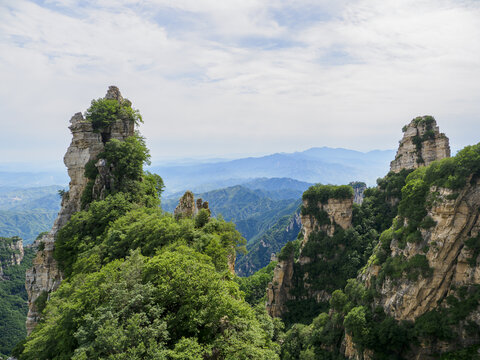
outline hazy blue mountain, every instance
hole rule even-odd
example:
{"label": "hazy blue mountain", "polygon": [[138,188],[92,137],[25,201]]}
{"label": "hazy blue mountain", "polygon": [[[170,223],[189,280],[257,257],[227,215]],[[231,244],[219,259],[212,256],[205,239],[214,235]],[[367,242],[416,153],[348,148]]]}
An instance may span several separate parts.
{"label": "hazy blue mountain", "polygon": [[0,210],[30,210],[39,208],[40,209],[59,211],[61,199],[57,192],[65,187],[57,185],[28,188],[0,187]]}
{"label": "hazy blue mountain", "polygon": [[393,150],[375,150],[366,153],[347,149],[322,147],[309,149],[303,152],[287,153],[278,153],[261,157],[252,157],[226,161],[208,163],[172,165],[153,165],[150,170],[162,176],[165,182],[167,194],[190,189],[197,191],[207,191],[212,189],[244,183],[257,178],[289,178],[303,182],[316,183],[347,184],[352,181],[363,181],[370,185],[374,185],[377,178],[383,176],[388,172],[390,162],[396,154]]}
{"label": "hazy blue mountain", "polygon": [[26,188],[32,187],[49,186],[53,184],[59,184],[65,186],[69,183],[69,178],[66,170],[61,170],[38,172],[23,172],[6,170],[2,170],[0,173],[0,187],[12,187],[17,188],[21,187]]}

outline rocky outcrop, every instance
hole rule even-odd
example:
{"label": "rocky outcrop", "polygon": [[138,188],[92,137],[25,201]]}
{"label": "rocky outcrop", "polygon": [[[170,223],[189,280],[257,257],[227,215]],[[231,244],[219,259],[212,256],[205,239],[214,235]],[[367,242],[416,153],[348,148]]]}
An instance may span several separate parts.
{"label": "rocky outcrop", "polygon": [[[431,218],[431,225],[418,228],[421,235],[416,241],[400,240],[394,235],[390,243],[390,258],[401,259],[402,264],[415,264],[415,262],[407,263],[413,259],[422,260],[421,267],[427,271],[418,271],[417,275],[410,276],[404,271],[401,276],[392,277],[383,275],[382,280],[378,281],[383,266],[374,262],[365,268],[359,278],[368,289],[375,287],[376,296],[372,307],[382,307],[386,314],[399,321],[416,321],[423,315],[433,310],[448,309],[451,305],[448,299],[459,297],[458,289],[464,289],[467,293],[480,285],[480,271],[478,245],[471,247],[467,245],[469,241],[480,242],[480,179],[471,176],[461,190],[455,190],[434,186],[429,187],[426,199],[427,218]],[[448,139],[444,134],[440,134],[433,118],[424,117],[415,119],[404,129],[405,134],[400,144],[396,159],[392,163],[392,171],[398,172],[404,169],[414,169],[450,155]],[[459,335],[448,340],[427,339],[412,347],[409,359],[436,359],[438,354],[463,348],[480,343],[480,333],[466,330],[475,326],[480,327],[480,307],[470,312],[467,317],[456,324],[450,324]],[[372,358],[356,350],[350,336],[346,333],[344,354],[349,359],[367,359]],[[414,152],[418,139],[422,139],[420,156]],[[397,222],[406,229],[408,220],[398,217]]]}
{"label": "rocky outcrop", "polygon": [[24,257],[23,240],[18,237],[6,238],[0,237],[0,282],[2,279],[4,269],[11,266],[20,265],[20,264]]}
{"label": "rocky outcrop", "polygon": [[[352,221],[352,216],[353,198],[341,199],[330,198],[326,203],[317,202],[317,208],[327,213],[330,221],[328,224],[319,225],[314,216],[310,214],[301,215],[302,229],[304,237],[304,242],[308,241],[309,235],[314,231],[325,231],[330,236],[332,236],[335,230],[335,226],[337,225],[344,229],[350,228]],[[303,206],[307,208],[307,201],[303,200]]]}
{"label": "rocky outcrop", "polygon": [[[81,113],[76,113],[71,119],[69,128],[72,134],[72,141],[64,157],[64,162],[70,178],[69,189],[63,196],[60,212],[49,233],[35,242],[40,247],[33,262],[33,267],[26,272],[26,287],[29,298],[29,310],[26,324],[28,334],[32,331],[39,319],[40,315],[34,301],[44,292],[49,293],[57,289],[61,282],[62,275],[53,256],[55,239],[57,233],[69,220],[74,213],[82,209],[82,196],[89,180],[85,176],[85,165],[91,161],[102,164],[102,159],[97,159],[98,155],[103,151],[105,143],[111,139],[124,140],[128,137],[134,135],[134,122],[125,120],[118,120],[106,128],[99,130],[94,129],[91,122],[85,119]],[[128,101],[122,97],[117,87],[110,86],[105,98],[116,100],[123,104]],[[96,190],[101,193],[106,184],[98,184],[92,191]]]}
{"label": "rocky outcrop", "polygon": [[289,258],[278,262],[274,270],[274,276],[272,282],[269,283],[267,289],[267,297],[266,308],[271,317],[281,317],[286,311],[286,302],[294,298],[289,293],[292,287],[293,287],[292,282],[295,258],[294,260],[293,253]]}
{"label": "rocky outcrop", "polygon": [[190,218],[194,216],[196,212],[197,211],[195,202],[194,195],[191,191],[186,191],[183,196],[179,199],[179,203],[178,204],[174,211],[174,216],[177,218]]}
{"label": "rocky outcrop", "polygon": [[194,194],[190,191],[186,191],[183,196],[179,200],[178,204],[174,211],[174,216],[177,218],[192,218],[198,214],[200,210],[205,209],[210,215],[211,213],[209,206],[208,201],[202,202],[204,201],[200,198],[195,201]]}
{"label": "rocky outcrop", "polygon": [[353,202],[356,204],[361,205],[363,202],[364,197],[364,193],[367,188],[366,184],[363,182],[352,182],[348,184],[353,188],[354,192],[354,198]]}
{"label": "rocky outcrop", "polygon": [[415,169],[421,166],[427,166],[433,162],[450,156],[450,151],[449,140],[445,134],[439,132],[439,129],[434,118],[430,116],[416,117],[407,125],[403,129],[404,134],[399,146],[395,159],[391,163],[390,170],[397,173],[404,169]]}
{"label": "rocky outcrop", "polygon": [[391,244],[392,256],[403,256],[407,260],[418,254],[424,254],[432,271],[432,275],[427,277],[420,277],[416,282],[403,278],[394,281],[387,279],[381,288],[379,304],[385,309],[386,313],[398,320],[413,320],[425,313],[437,307],[445,297],[453,293],[453,290],[461,287],[480,283],[480,266],[471,266],[468,260],[474,253],[465,246],[465,241],[478,236],[480,229],[480,181],[473,184],[468,184],[459,194],[456,199],[452,199],[453,190],[432,187],[430,194],[436,194],[435,202],[428,214],[437,224],[429,230],[422,230],[422,241],[417,243],[408,243],[403,250],[394,239]]}
{"label": "rocky outcrop", "polygon": [[[317,231],[324,231],[329,237],[334,234],[336,226],[346,229],[350,227],[352,222],[352,216],[353,198],[342,199],[330,198],[325,202],[317,202],[316,206],[318,210],[327,213],[329,220],[327,224],[319,224],[316,218],[311,214],[307,214],[302,211],[301,219],[303,238],[300,251],[300,255],[297,262],[300,266],[316,261],[322,261],[321,258],[312,259],[304,255],[302,251],[309,240],[310,234]],[[293,281],[295,273],[295,259],[292,253],[288,258],[279,261],[275,267],[273,281],[268,284],[267,293],[267,300],[266,307],[269,314],[273,317],[281,317],[287,310],[286,305],[287,301],[297,299],[291,295],[291,291],[294,286]],[[309,288],[309,274],[305,273],[303,279],[309,298],[313,298],[318,302],[328,301],[330,294],[323,290],[313,290]],[[308,200],[303,200],[303,209],[308,208]]]}

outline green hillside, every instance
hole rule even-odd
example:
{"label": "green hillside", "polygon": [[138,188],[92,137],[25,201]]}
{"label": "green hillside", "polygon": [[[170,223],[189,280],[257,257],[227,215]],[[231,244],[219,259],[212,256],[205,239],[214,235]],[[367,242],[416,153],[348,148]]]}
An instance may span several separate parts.
{"label": "green hillside", "polygon": [[[241,185],[231,187],[211,191],[195,195],[196,197],[208,202],[213,215],[217,216],[221,215],[225,220],[234,222],[238,231],[250,242],[259,237],[276,223],[283,216],[292,214],[298,206],[300,196],[289,199],[284,199],[276,200],[272,198],[281,196],[272,194],[279,194],[284,190],[279,190],[268,192],[259,189],[253,190]],[[178,202],[179,196],[162,201],[162,208],[167,211],[173,212]],[[298,190],[293,189],[295,192],[294,196],[298,194]]]}
{"label": "green hillside", "polygon": [[10,260],[11,252],[6,245],[16,239],[0,237],[0,263],[2,263],[3,276],[0,276],[0,357],[9,355],[14,346],[26,336],[25,322],[28,309],[27,302],[27,293],[25,289],[25,270],[31,267],[33,258],[35,254],[35,250],[31,248],[25,248],[24,257],[20,265],[4,265]]}

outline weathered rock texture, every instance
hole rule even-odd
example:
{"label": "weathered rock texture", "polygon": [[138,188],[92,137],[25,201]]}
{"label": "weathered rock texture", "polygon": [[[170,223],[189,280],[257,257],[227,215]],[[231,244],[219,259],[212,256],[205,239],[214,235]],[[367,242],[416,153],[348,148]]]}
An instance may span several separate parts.
{"label": "weathered rock texture", "polygon": [[449,199],[453,192],[452,190],[432,187],[431,192],[438,194],[434,205],[429,211],[429,215],[437,222],[436,226],[428,230],[422,230],[423,241],[419,243],[407,243],[406,249],[401,249],[394,239],[391,244],[392,256],[403,255],[408,259],[417,254],[424,254],[423,250],[427,245],[429,251],[425,254],[433,271],[433,276],[413,281],[406,279],[401,279],[395,282],[387,281],[382,285],[380,304],[388,314],[399,320],[414,320],[424,313],[437,307],[440,302],[451,293],[452,289],[467,285],[480,284],[480,267],[470,267],[468,259],[474,254],[464,246],[467,239],[478,236],[480,228],[480,183],[476,181],[474,185],[469,184],[463,189],[455,200]]}
{"label": "weathered rock texture", "polygon": [[[353,199],[338,199],[330,198],[327,203],[317,203],[317,207],[321,210],[326,211],[330,219],[330,224],[323,225],[319,225],[314,217],[309,214],[301,216],[302,227],[302,231],[304,235],[304,242],[308,241],[309,235],[314,231],[325,231],[330,236],[334,235],[335,225],[338,225],[344,229],[350,228],[352,221],[352,215]],[[308,202],[304,201],[303,204],[306,208]]]}
{"label": "weathered rock texture", "polygon": [[[454,295],[456,290],[463,286],[480,285],[480,268],[477,257],[474,262],[478,265],[472,266],[469,260],[474,256],[473,251],[465,246],[465,241],[478,236],[480,232],[480,181],[478,180],[472,184],[468,182],[467,186],[461,191],[456,199],[452,199],[453,190],[432,187],[429,192],[436,195],[434,204],[428,213],[437,223],[432,229],[422,230],[422,241],[418,243],[408,243],[404,249],[400,248],[396,240],[392,240],[391,246],[392,256],[402,255],[407,259],[419,254],[425,254],[430,267],[433,271],[431,276],[425,278],[421,276],[415,281],[409,280],[405,277],[393,280],[387,278],[382,285],[375,305],[383,307],[386,313],[398,320],[414,320],[423,314],[441,306],[446,306],[446,296]],[[444,342],[433,344],[421,344],[416,353],[417,359],[430,359],[430,355],[436,352],[444,352],[468,346],[480,342],[480,334],[468,334],[448,343]],[[480,308],[468,316],[467,320],[458,324],[460,333],[465,332],[462,328],[469,320],[480,326]],[[378,275],[378,266],[372,266],[360,277],[369,288],[372,276]]]}
{"label": "weathered rock texture", "polygon": [[203,209],[207,210],[210,215],[211,212],[209,206],[208,201],[202,202],[204,201],[200,198],[195,201],[194,194],[190,191],[186,191],[183,196],[179,200],[179,202],[177,206],[174,211],[174,216],[177,218],[192,218],[197,215],[199,211]]}
{"label": "weathered rock texture", "polygon": [[[97,159],[98,155],[103,151],[105,143],[111,139],[124,140],[128,137],[134,135],[134,122],[118,120],[107,128],[97,132],[92,128],[92,123],[86,120],[81,113],[76,113],[71,119],[69,128],[72,133],[72,141],[64,157],[64,162],[70,178],[69,190],[63,197],[60,211],[52,228],[48,234],[36,241],[37,246],[42,243],[43,250],[38,251],[33,263],[33,267],[26,272],[26,287],[29,298],[29,310],[26,323],[28,334],[32,331],[38,321],[40,316],[35,305],[35,300],[44,292],[49,293],[57,289],[61,282],[62,275],[53,256],[55,237],[57,233],[69,220],[73,214],[81,209],[81,198],[88,182],[84,174],[86,164],[90,161],[97,161],[101,163],[101,159]],[[110,86],[105,98],[117,100],[121,102],[129,101],[122,97],[117,87]],[[105,184],[95,184],[94,191],[101,193]]]}
{"label": "weathered rock texture", "polygon": [[353,202],[356,204],[361,205],[363,202],[364,197],[364,193],[367,188],[366,184],[362,182],[351,182],[349,185],[353,188],[354,192],[354,198]]}
{"label": "weathered rock texture", "polygon": [[394,172],[399,172],[403,169],[415,169],[421,166],[427,166],[434,161],[445,158],[450,156],[449,140],[445,134],[439,132],[439,129],[433,117],[428,116],[414,118],[404,129],[404,134],[403,138],[400,142],[398,150],[395,158],[391,163],[390,170]]}
{"label": "weathered rock texture", "polygon": [[[330,219],[330,224],[324,225],[319,225],[316,219],[311,214],[301,215],[302,231],[304,237],[300,251],[300,255],[297,262],[302,265],[315,261],[323,261],[320,259],[312,259],[303,255],[302,250],[305,245],[308,241],[310,234],[315,231],[325,231],[330,237],[334,234],[336,224],[344,229],[350,228],[352,221],[352,214],[353,198],[345,199],[337,199],[331,198],[325,203],[318,202],[317,207],[327,213]],[[279,261],[274,270],[274,274],[273,281],[268,284],[267,293],[267,300],[266,307],[269,314],[274,317],[281,317],[286,311],[286,301],[296,299],[289,292],[293,288],[294,266],[295,260],[293,254],[287,259]],[[309,297],[314,298],[318,302],[327,301],[331,295],[324,291],[309,291]],[[304,201],[303,206],[308,207],[307,201]]]}
{"label": "weathered rock texture", "polygon": [[[431,229],[421,229],[422,240],[418,242],[407,242],[405,247],[399,245],[398,241],[393,239],[390,245],[391,256],[403,256],[406,261],[416,255],[425,255],[432,272],[431,276],[421,276],[416,280],[409,280],[406,276],[393,280],[387,277],[378,289],[379,295],[375,301],[375,306],[381,306],[387,314],[400,321],[405,320],[414,321],[427,312],[442,307],[448,307],[446,299],[449,295],[455,295],[457,289],[480,284],[480,275],[479,256],[475,256],[474,252],[465,245],[466,240],[478,237],[480,232],[480,179],[468,179],[466,186],[460,192],[444,188],[431,187],[427,198],[432,204],[427,213],[436,223]],[[459,337],[448,342],[440,341],[422,343],[415,347],[410,355],[412,359],[436,359],[436,354],[467,347],[480,342],[480,334],[468,334],[465,329],[468,322],[480,324],[480,308],[470,313],[467,318],[456,325]],[[420,166],[405,148],[412,149],[412,137],[419,133],[421,137],[425,132],[425,127],[415,127],[413,120],[406,130],[398,151],[396,159],[392,163],[392,170],[397,171],[414,168]],[[435,160],[451,156],[447,137],[438,133],[438,128],[434,122],[433,126],[435,138],[423,144],[422,156],[427,165]],[[345,339],[345,356],[349,359],[370,359],[370,357],[357,351],[347,333]],[[372,285],[372,279],[379,275],[380,265],[370,265],[359,277],[369,289]],[[398,154],[404,154],[400,159]]]}
{"label": "weathered rock texture", "polygon": [[292,255],[289,259],[283,260],[278,262],[274,270],[274,276],[272,282],[269,283],[267,289],[267,297],[266,308],[271,317],[281,317],[286,311],[286,302],[294,298],[289,293],[292,287],[292,283],[294,264],[295,260],[292,253]]}
{"label": "weathered rock texture", "polygon": [[3,269],[12,266],[19,265],[23,259],[24,255],[23,242],[21,238],[17,237],[8,238],[4,238],[0,237],[0,282],[2,279],[3,273]]}

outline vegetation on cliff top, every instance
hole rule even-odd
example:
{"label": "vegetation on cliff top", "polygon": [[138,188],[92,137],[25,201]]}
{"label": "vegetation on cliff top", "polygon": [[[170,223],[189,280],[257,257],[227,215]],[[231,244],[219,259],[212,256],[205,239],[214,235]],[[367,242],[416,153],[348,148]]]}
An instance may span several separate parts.
{"label": "vegetation on cliff top", "polygon": [[96,100],[92,100],[90,108],[85,113],[85,118],[91,122],[94,130],[99,132],[109,127],[118,120],[126,121],[138,124],[143,122],[142,118],[139,111],[131,107],[131,102],[126,99],[119,101],[115,99],[110,99],[100,98]]}
{"label": "vegetation on cliff top", "polygon": [[[265,310],[253,309],[249,306],[228,268],[228,263],[235,251],[244,246],[244,240],[232,224],[220,219],[200,217],[178,220],[158,208],[162,182],[159,176],[143,172],[143,164],[149,156],[143,141],[134,136],[123,142],[111,140],[107,142],[102,156],[110,167],[114,183],[102,200],[93,196],[84,203],[84,210],[77,212],[59,232],[56,239],[55,256],[64,272],[65,278],[58,290],[52,293],[42,313],[42,319],[24,344],[19,345],[15,353],[19,359],[184,359],[276,359],[279,348],[275,341],[275,322],[267,316]],[[85,169],[91,181],[98,176],[91,164]],[[252,291],[248,296],[252,300],[258,297],[258,291]]]}

